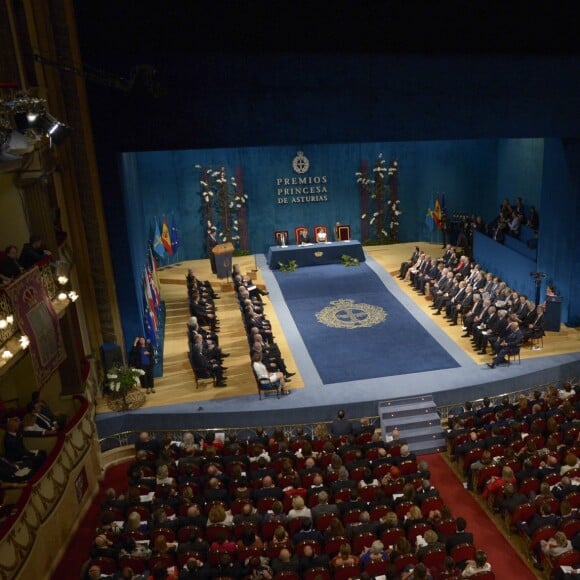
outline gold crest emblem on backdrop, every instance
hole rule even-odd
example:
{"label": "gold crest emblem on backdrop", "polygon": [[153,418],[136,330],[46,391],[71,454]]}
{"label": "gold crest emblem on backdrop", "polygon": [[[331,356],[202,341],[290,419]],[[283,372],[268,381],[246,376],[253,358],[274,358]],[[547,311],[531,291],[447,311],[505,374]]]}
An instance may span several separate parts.
{"label": "gold crest emblem on backdrop", "polygon": [[330,305],[319,311],[316,315],[317,320],[323,324],[332,328],[351,329],[371,327],[375,325],[379,324],[385,320],[387,313],[383,308],[363,303],[355,303],[355,301],[350,299],[341,299],[339,300],[331,301]]}

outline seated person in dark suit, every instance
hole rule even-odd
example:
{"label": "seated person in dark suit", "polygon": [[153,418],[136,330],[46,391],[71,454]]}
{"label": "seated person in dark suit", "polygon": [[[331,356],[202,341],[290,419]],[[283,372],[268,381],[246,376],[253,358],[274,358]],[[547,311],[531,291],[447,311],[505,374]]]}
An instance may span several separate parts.
{"label": "seated person in dark suit", "polygon": [[24,269],[30,268],[47,255],[51,253],[43,249],[42,244],[42,240],[39,236],[33,235],[30,238],[28,243],[24,244],[19,259],[20,266]]}
{"label": "seated person in dark suit", "polygon": [[342,409],[338,411],[336,419],[332,422],[331,427],[331,432],[333,436],[337,436],[348,435],[352,434],[353,430],[352,424],[349,420],[345,418],[345,413]]}
{"label": "seated person in dark suit", "polygon": [[299,238],[299,242],[301,245],[310,243],[310,237],[308,232],[309,231],[305,229],[301,231]]}
{"label": "seated person in dark suit", "polygon": [[399,277],[401,279],[405,279],[406,274],[408,269],[414,264],[415,264],[419,257],[420,251],[419,246],[415,246],[415,248],[410,259],[406,261],[401,263]]}
{"label": "seated person in dark suit", "polygon": [[279,552],[278,558],[274,558],[272,561],[272,568],[275,573],[284,572],[299,572],[299,563],[297,559],[293,559],[291,553],[288,549],[284,548]]}
{"label": "seated person in dark suit", "polygon": [[499,364],[506,363],[506,356],[519,352],[519,349],[523,339],[522,333],[519,329],[519,323],[515,321],[511,323],[511,330],[505,337],[503,340],[498,340],[495,345],[496,355],[492,362],[487,364],[492,368]]}
{"label": "seated person in dark suit", "polygon": [[513,483],[507,483],[504,489],[504,494],[503,499],[500,500],[499,505],[501,512],[506,512],[513,514],[518,507],[528,501],[528,498],[524,495],[517,492],[515,487]]}
{"label": "seated person in dark suit", "polygon": [[327,555],[325,554],[316,555],[311,545],[306,545],[303,550],[303,555],[298,558],[300,573],[304,574],[308,570],[312,568],[316,567],[329,568],[329,560]]}
{"label": "seated person in dark suit", "polygon": [[552,513],[552,509],[550,503],[543,503],[540,507],[540,514],[536,513],[533,517],[530,522],[520,522],[518,525],[519,529],[526,533],[530,538],[534,533],[535,531],[542,527],[549,525],[559,527],[560,519],[558,515]]}
{"label": "seated person in dark suit", "polygon": [[538,338],[545,335],[544,326],[545,321],[544,318],[544,308],[539,304],[536,309],[529,314],[521,328],[523,336],[523,342],[525,343],[529,341],[533,338]]}
{"label": "seated person in dark suit", "polygon": [[226,385],[223,375],[223,370],[219,364],[208,361],[201,351],[201,344],[195,344],[190,354],[190,362],[196,374],[199,378],[208,378],[215,377],[216,381],[215,387],[225,387]]}
{"label": "seated person in dark suit", "polygon": [[27,467],[33,470],[38,468],[42,463],[46,457],[46,453],[40,450],[34,451],[29,450],[25,447],[23,433],[21,429],[21,421],[19,417],[11,417],[7,420],[4,441],[5,457],[9,462],[17,463],[24,467]]}
{"label": "seated person in dark suit", "polygon": [[463,518],[459,516],[456,520],[456,532],[448,536],[446,543],[446,549],[449,554],[453,548],[458,545],[465,544],[473,544],[473,534],[466,531],[467,521]]}

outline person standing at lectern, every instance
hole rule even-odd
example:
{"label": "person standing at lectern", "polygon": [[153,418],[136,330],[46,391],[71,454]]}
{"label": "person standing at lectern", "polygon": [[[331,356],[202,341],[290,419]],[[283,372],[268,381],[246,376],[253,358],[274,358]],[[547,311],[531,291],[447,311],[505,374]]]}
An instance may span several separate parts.
{"label": "person standing at lectern", "polygon": [[214,256],[213,250],[218,244],[216,231],[218,230],[213,225],[210,229],[206,239],[206,243],[208,255],[210,261],[212,273],[217,274],[215,255]]}

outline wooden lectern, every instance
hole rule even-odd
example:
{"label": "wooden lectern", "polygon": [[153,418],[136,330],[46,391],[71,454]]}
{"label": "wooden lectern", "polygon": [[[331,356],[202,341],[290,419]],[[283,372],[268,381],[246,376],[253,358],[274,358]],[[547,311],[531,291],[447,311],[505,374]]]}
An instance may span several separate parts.
{"label": "wooden lectern", "polygon": [[215,258],[217,274],[218,278],[229,278],[232,268],[232,257],[234,249],[233,244],[229,242],[216,245],[212,250]]}

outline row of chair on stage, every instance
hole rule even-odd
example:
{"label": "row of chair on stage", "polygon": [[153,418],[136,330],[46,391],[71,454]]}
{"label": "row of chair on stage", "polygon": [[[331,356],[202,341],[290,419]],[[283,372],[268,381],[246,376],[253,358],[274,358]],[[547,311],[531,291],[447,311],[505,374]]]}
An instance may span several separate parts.
{"label": "row of chair on stage", "polygon": [[[329,232],[329,228],[325,225],[315,225],[312,229],[312,236],[308,227],[302,225],[294,227],[294,243],[298,245],[306,243],[324,243],[334,241],[349,241],[351,238],[351,230],[349,225],[343,225],[338,223],[334,228],[332,240]],[[288,230],[276,230],[274,233],[274,241],[276,245],[284,246],[291,243]]]}

